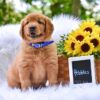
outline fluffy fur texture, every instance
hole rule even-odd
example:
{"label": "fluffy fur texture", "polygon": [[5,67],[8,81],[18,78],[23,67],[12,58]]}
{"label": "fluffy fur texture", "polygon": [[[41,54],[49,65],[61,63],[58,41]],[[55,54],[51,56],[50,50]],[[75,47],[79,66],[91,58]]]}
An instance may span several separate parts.
{"label": "fluffy fur texture", "polygon": [[72,30],[74,30],[79,27],[80,26],[78,26],[81,21],[81,20],[75,17],[67,15],[62,14],[58,16],[56,16],[54,17],[52,22],[53,22],[54,27],[54,31],[52,37],[57,43],[61,38],[59,37],[63,35],[65,34],[65,35],[69,34]]}
{"label": "fluffy fur texture", "polygon": [[[20,44],[22,40],[19,34],[20,25],[4,25],[6,26],[1,26],[0,29],[0,83],[4,82],[5,79],[6,81],[6,74],[9,64],[11,64],[12,61],[18,51],[18,50],[20,46]],[[56,43],[57,42],[60,40],[60,36],[64,34],[69,34],[67,33],[73,30],[71,29],[75,29],[78,25],[80,22],[80,20],[74,17],[66,15],[61,15],[54,17],[52,21],[53,25],[54,25],[54,29],[52,37]]]}
{"label": "fluffy fur texture", "polygon": [[57,84],[58,68],[57,51],[55,43],[51,44],[48,46],[41,48],[37,48],[39,49],[30,46],[29,43],[35,43],[47,41],[51,40],[51,36],[53,31],[53,26],[50,20],[50,19],[43,15],[39,13],[32,13],[28,15],[23,19],[21,26],[20,33],[23,39],[22,44],[20,50],[8,71],[8,85],[13,88],[18,87],[16,88],[21,88],[22,90],[27,89],[30,87],[39,88],[37,87],[45,86],[47,80],[48,80],[50,85],[53,85]]}
{"label": "fluffy fur texture", "polygon": [[70,85],[63,87],[62,86],[56,87],[51,87],[38,89],[36,90],[30,89],[25,92],[24,92],[19,89],[12,89],[10,88],[5,84],[1,85],[0,86],[0,100],[100,100],[100,85],[93,85],[89,84],[75,85],[73,86],[72,84],[70,87]]}
{"label": "fluffy fur texture", "polygon": [[18,33],[19,33],[19,31],[20,25],[7,25],[5,26],[1,26],[0,29],[0,83],[2,83],[5,79],[6,81],[6,75],[9,64],[11,63],[17,52],[20,46],[21,39]]}

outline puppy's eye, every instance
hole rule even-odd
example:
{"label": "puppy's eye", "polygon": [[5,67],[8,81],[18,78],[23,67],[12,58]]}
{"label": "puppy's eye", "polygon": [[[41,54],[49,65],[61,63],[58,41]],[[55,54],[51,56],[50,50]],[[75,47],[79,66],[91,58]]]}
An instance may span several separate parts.
{"label": "puppy's eye", "polygon": [[38,20],[39,25],[40,24],[44,24],[44,21],[42,20]]}
{"label": "puppy's eye", "polygon": [[25,23],[28,24],[30,22],[28,21]]}

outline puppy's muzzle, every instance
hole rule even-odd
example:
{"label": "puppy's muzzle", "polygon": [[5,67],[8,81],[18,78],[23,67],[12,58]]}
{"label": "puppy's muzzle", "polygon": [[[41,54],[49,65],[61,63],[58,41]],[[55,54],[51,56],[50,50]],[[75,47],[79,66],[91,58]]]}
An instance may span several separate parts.
{"label": "puppy's muzzle", "polygon": [[30,28],[29,26],[29,30],[32,35],[36,34],[35,33],[36,26],[35,28],[35,26],[31,26]]}
{"label": "puppy's muzzle", "polygon": [[30,28],[29,26],[30,37],[32,38],[36,38],[42,36],[42,34],[37,35],[36,31],[36,27],[35,26],[31,26]]}
{"label": "puppy's muzzle", "polygon": [[36,36],[36,32],[35,31],[36,27],[35,26],[31,26],[30,28],[29,26],[30,37],[34,38]]}

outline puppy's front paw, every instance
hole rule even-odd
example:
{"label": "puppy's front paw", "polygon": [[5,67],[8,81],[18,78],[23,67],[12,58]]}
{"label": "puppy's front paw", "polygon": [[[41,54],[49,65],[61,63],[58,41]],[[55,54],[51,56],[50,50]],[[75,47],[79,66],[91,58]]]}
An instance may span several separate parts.
{"label": "puppy's front paw", "polygon": [[50,86],[53,86],[58,84],[58,81],[56,80],[52,80],[54,81],[50,80],[49,83]]}
{"label": "puppy's front paw", "polygon": [[22,83],[21,81],[21,89],[24,91],[32,87],[32,86],[30,81],[25,81],[25,79]]}

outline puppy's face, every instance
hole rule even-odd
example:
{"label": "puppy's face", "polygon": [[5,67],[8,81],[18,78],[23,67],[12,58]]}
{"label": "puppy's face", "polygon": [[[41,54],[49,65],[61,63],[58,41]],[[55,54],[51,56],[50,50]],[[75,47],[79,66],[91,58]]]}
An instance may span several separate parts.
{"label": "puppy's face", "polygon": [[39,13],[32,13],[28,15],[23,19],[21,26],[20,32],[23,39],[29,42],[33,42],[33,43],[46,41],[50,39],[51,37],[52,32],[53,30],[53,26],[49,18]]}

